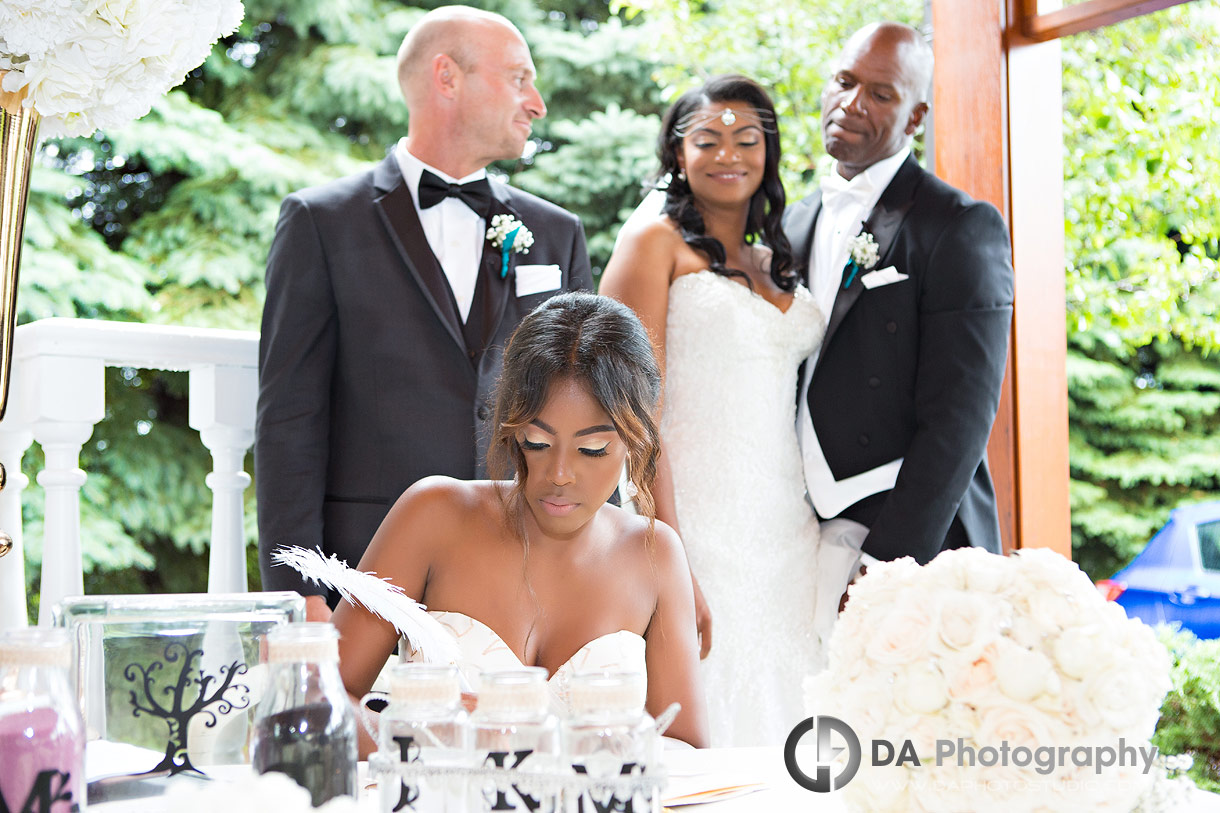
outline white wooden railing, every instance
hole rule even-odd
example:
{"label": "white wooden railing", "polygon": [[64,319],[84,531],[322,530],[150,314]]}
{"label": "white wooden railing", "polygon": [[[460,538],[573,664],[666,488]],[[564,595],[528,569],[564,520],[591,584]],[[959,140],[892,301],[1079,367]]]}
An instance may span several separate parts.
{"label": "white wooden railing", "polygon": [[30,482],[21,472],[21,457],[34,440],[44,449],[45,468],[35,477],[46,493],[39,624],[49,624],[51,608],[62,598],[83,593],[79,495],[88,474],[79,468],[79,452],[104,414],[104,368],[108,366],[185,371],[189,373],[189,423],[212,454],[213,469],[205,481],[214,494],[208,588],[210,592],[243,592],[247,589],[243,518],[243,492],[251,482],[244,470],[244,458],[253,441],[257,379],[257,332],[52,318],[19,326],[15,333],[10,398],[5,418],[0,424],[0,456],[9,478],[0,495],[0,530],[8,531],[15,545],[0,561],[0,630],[27,624],[20,494]]}

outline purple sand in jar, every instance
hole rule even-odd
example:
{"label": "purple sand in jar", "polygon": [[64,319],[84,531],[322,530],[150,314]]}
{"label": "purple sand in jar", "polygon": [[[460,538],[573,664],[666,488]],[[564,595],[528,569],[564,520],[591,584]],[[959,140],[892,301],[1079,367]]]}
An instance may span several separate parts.
{"label": "purple sand in jar", "polygon": [[327,703],[302,706],[271,714],[258,722],[255,734],[256,746],[252,755],[253,766],[259,774],[271,771],[285,773],[310,792],[312,805],[317,807],[336,796],[356,796],[356,754],[354,744],[354,733],[338,723],[334,707]]}
{"label": "purple sand in jar", "polygon": [[0,811],[36,811],[40,813],[67,813],[80,810],[83,791],[84,744],[77,731],[53,708],[46,706],[29,707],[22,704],[9,704],[0,699]]}

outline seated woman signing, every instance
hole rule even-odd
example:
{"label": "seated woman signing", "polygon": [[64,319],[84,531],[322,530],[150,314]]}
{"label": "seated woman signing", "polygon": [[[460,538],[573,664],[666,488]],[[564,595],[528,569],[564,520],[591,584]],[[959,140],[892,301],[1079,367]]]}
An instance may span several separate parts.
{"label": "seated woman signing", "polygon": [[[392,580],[458,638],[463,673],[472,678],[479,670],[535,665],[547,668],[554,704],[562,708],[571,674],[606,669],[646,671],[648,712],[656,716],[677,700],[683,708],[666,734],[701,748],[706,745],[707,730],[701,685],[690,573],[680,540],[668,526],[654,521],[651,491],[659,450],[656,409],[661,379],[649,339],[633,311],[606,297],[578,293],[555,296],[523,319],[506,348],[497,399],[490,455],[493,469],[513,479],[471,482],[433,476],[415,483],[400,497],[379,528],[358,568]],[[369,690],[399,637],[393,626],[360,606],[342,603],[332,619],[340,632],[341,673],[349,692],[358,698]],[[640,516],[606,503],[617,486],[625,460]]]}

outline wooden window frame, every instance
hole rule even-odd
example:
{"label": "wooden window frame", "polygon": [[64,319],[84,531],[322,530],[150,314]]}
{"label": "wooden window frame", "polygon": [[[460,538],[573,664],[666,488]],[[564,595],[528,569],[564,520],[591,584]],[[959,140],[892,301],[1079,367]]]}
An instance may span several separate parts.
{"label": "wooden window frame", "polygon": [[995,483],[1004,549],[1041,546],[1071,556],[1066,357],[1066,317],[1063,189],[1062,70],[1059,39],[1181,4],[1190,0],[1091,0],[1040,14],[1037,0],[929,0],[935,67],[933,94],[933,163],[938,177],[999,208],[1011,230],[1015,276],[1015,305],[1008,367],[988,454]]}
{"label": "wooden window frame", "polygon": [[1093,30],[1184,3],[1190,0],[1088,0],[1052,11],[1038,13],[1039,0],[1019,0],[1020,25],[1023,36],[1034,42],[1044,42],[1070,35]]}

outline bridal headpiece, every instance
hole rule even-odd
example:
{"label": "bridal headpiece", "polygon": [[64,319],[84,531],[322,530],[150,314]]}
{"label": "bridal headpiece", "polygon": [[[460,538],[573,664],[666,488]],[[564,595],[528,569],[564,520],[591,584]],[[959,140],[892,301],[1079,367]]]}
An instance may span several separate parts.
{"label": "bridal headpiece", "polygon": [[719,111],[711,110],[709,106],[693,111],[680,119],[674,126],[674,134],[680,138],[718,119],[724,126],[731,126],[739,120],[755,125],[768,134],[777,132],[774,113],[763,108],[739,106],[735,107],[726,105]]}

